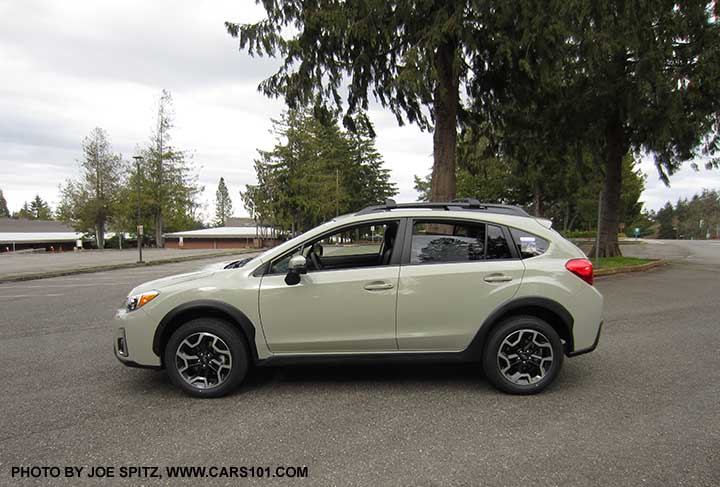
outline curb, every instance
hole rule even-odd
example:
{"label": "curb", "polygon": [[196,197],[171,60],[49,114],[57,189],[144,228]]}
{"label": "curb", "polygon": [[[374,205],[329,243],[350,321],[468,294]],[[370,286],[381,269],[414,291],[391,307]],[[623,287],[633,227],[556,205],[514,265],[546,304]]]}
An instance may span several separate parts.
{"label": "curb", "polygon": [[49,278],[80,274],[93,273],[106,271],[159,265],[197,260],[218,257],[239,255],[256,252],[261,252],[265,249],[244,249],[244,250],[203,254],[149,261],[141,263],[134,262],[104,265],[84,268],[78,268],[27,274],[12,275],[0,277],[0,283],[17,282]]}
{"label": "curb", "polygon": [[666,265],[670,262],[661,259],[645,264],[606,269],[598,269],[594,271],[593,276],[596,277],[601,277],[634,272],[641,272]]}

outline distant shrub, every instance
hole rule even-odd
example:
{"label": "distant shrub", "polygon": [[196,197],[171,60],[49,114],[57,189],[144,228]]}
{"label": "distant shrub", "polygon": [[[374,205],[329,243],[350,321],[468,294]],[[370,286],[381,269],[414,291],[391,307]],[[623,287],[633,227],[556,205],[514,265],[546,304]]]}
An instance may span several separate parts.
{"label": "distant shrub", "polygon": [[[560,231],[559,233],[566,238],[571,239],[586,238],[590,238],[594,239],[597,234],[597,230],[572,230],[568,231]],[[618,233],[618,238],[626,238],[626,234],[622,232]]]}
{"label": "distant shrub", "polygon": [[572,239],[573,238],[595,238],[596,234],[596,231],[588,230],[571,230],[567,231],[561,231],[560,233],[566,238]]}

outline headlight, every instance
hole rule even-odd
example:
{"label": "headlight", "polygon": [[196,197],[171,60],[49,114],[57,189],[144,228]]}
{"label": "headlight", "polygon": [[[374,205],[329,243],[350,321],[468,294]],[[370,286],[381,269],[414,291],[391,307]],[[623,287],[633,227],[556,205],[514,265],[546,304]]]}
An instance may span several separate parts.
{"label": "headlight", "polygon": [[128,297],[127,302],[127,311],[130,312],[140,308],[151,301],[159,295],[159,291],[152,290],[154,291],[149,291],[139,294]]}

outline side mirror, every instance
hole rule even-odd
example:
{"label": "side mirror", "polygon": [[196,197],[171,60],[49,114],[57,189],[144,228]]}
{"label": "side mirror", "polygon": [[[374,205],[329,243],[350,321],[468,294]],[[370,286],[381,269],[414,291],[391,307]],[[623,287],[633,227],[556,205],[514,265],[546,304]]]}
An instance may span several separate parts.
{"label": "side mirror", "polygon": [[284,280],[287,285],[297,285],[300,281],[300,274],[307,274],[307,265],[305,257],[301,255],[294,255],[288,263],[288,272],[286,275]]}
{"label": "side mirror", "polygon": [[307,265],[306,258],[301,255],[295,255],[289,260],[288,267],[289,271],[294,271],[300,274],[307,274]]}

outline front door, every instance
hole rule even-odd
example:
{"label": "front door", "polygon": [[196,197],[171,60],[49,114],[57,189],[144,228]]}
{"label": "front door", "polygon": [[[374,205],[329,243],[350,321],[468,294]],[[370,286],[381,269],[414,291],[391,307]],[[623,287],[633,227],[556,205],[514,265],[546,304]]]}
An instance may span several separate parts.
{"label": "front door", "polygon": [[262,277],[259,300],[262,327],[269,347],[273,353],[289,354],[361,352],[388,352],[397,350],[395,316],[399,271],[399,255],[393,256],[399,221],[384,221],[351,226],[303,245],[301,251],[308,261],[308,273],[301,276],[299,284],[289,285],[285,283],[289,254],[272,263],[268,273]]}

